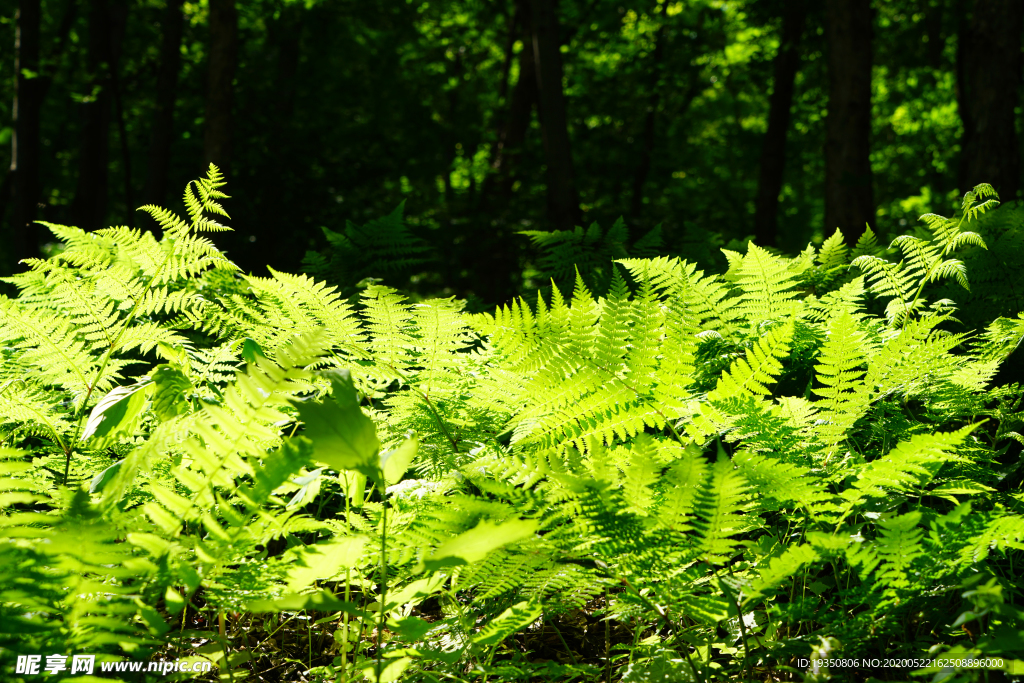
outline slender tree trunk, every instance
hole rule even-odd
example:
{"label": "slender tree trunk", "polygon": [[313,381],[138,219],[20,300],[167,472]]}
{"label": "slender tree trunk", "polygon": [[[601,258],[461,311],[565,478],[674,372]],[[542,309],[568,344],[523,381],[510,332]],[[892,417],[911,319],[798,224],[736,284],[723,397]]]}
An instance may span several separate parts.
{"label": "slender tree trunk", "polygon": [[[644,187],[650,172],[655,144],[656,124],[657,111],[660,105],[660,84],[664,59],[666,26],[663,22],[656,34],[655,45],[652,56],[651,87],[645,112],[640,159],[634,174],[630,212],[630,216],[635,223],[639,218],[643,207]],[[665,3],[660,6],[663,21]]]}
{"label": "slender tree trunk", "polygon": [[[130,147],[127,134],[119,72],[120,40],[118,38],[116,49],[112,49],[112,55],[108,68],[121,153],[125,210],[125,223],[130,226],[134,226],[134,215],[135,207],[132,183],[132,169]],[[119,26],[122,33],[127,23],[127,15],[128,7],[127,3],[118,3],[112,18],[116,26]]]}
{"label": "slender tree trunk", "polygon": [[492,172],[485,179],[481,195],[481,211],[487,212],[496,204],[504,209],[511,197],[511,193],[514,182],[514,173],[530,123],[533,108],[538,98],[534,56],[533,50],[527,44],[519,54],[519,77],[513,88],[507,114],[491,153],[491,161]]}
{"label": "slender tree trunk", "polygon": [[45,100],[58,68],[68,45],[70,33],[78,16],[78,0],[68,0],[58,28],[56,44],[52,53],[47,57],[41,80],[40,93],[40,99]]}
{"label": "slender tree trunk", "polygon": [[1024,25],[1024,4],[1019,0],[974,0],[966,38],[962,33],[957,57],[960,113],[964,128],[959,174],[960,192],[966,192],[982,181],[992,184],[1004,200],[1013,199],[1020,188],[1020,159],[1015,126],[1015,108],[1018,103],[1021,72],[1021,32]]}
{"label": "slender tree trunk", "polygon": [[10,247],[14,260],[38,256],[41,233],[34,224],[40,192],[40,122],[41,118],[40,39],[41,9],[40,0],[20,0],[16,16],[15,39],[15,92],[13,104],[13,130],[10,167],[13,204]]}
{"label": "slender tree trunk", "polygon": [[210,32],[208,77],[205,121],[204,152],[206,163],[214,163],[227,175],[231,171],[232,149],[232,122],[233,82],[237,66],[238,38],[238,17],[234,0],[210,0]]}
{"label": "slender tree trunk", "polygon": [[790,0],[783,15],[779,49],[774,64],[774,82],[769,104],[767,128],[762,145],[759,177],[754,218],[756,243],[762,246],[775,245],[777,240],[779,195],[782,189],[787,139],[790,120],[795,78],[800,62],[799,45],[807,11],[802,1]]}
{"label": "slender tree trunk", "polygon": [[870,0],[829,0],[825,5],[825,32],[828,45],[829,98],[826,126],[825,163],[825,232],[840,228],[848,239],[857,240],[867,225],[876,226],[870,160],[872,40],[872,13]]}
{"label": "slender tree trunk", "polygon": [[508,92],[509,80],[514,53],[514,48],[517,38],[521,21],[521,13],[518,8],[515,8],[508,20],[508,24],[506,42],[503,53],[502,73],[499,85],[499,99],[504,103]]}
{"label": "slender tree trunk", "polygon": [[517,1],[516,16],[511,23],[508,44],[514,44],[517,33],[524,37],[524,47],[518,56],[518,78],[512,89],[506,112],[498,129],[498,137],[491,150],[491,172],[485,177],[480,193],[478,212],[482,220],[489,222],[489,229],[475,232],[472,239],[477,256],[473,284],[476,295],[488,304],[504,302],[514,295],[513,278],[518,266],[519,244],[509,221],[509,210],[513,195],[513,190],[522,150],[530,125],[533,108],[538,99],[534,52],[530,43],[532,39],[529,8],[526,0]]}
{"label": "slender tree trunk", "polygon": [[156,103],[149,146],[147,176],[143,197],[143,203],[164,206],[167,196],[167,184],[174,133],[174,112],[180,68],[180,49],[183,32],[184,20],[182,9],[185,0],[168,0],[161,22],[161,34],[160,64],[157,78]]}
{"label": "slender tree trunk", "polygon": [[573,164],[564,93],[562,84],[563,74],[559,44],[559,29],[556,0],[530,0],[533,46],[539,97],[539,110],[547,169],[546,173],[549,216],[557,229],[572,230],[581,220],[578,197],[574,181]]}
{"label": "slender tree trunk", "polygon": [[[926,36],[928,40],[927,51],[928,65],[931,69],[931,73],[927,74],[925,83],[932,87],[937,87],[939,77],[943,70],[943,55],[946,37],[943,32],[943,24],[945,9],[945,0],[939,0],[935,3],[931,0],[921,0],[925,19]],[[949,182],[930,156],[924,160],[927,165],[927,175],[933,196],[940,197],[944,196],[948,190]]]}
{"label": "slender tree trunk", "polygon": [[[68,0],[58,28],[55,48],[39,67],[39,76],[24,85],[37,87],[37,93],[39,118],[56,69],[60,63],[67,46],[70,32],[77,14],[77,0]],[[26,149],[30,144],[18,145],[17,102],[19,92],[25,92],[15,80],[15,105],[12,110],[15,117],[12,121],[15,129],[12,139],[12,153],[11,164],[0,185],[0,225],[7,212],[8,203],[17,203],[18,198],[14,196],[14,185],[18,169],[17,148]],[[22,257],[38,255],[32,248],[26,249],[18,246],[17,240],[24,238],[24,245],[36,244],[44,232],[28,220],[11,215],[9,240],[5,238],[12,262]],[[41,149],[24,161],[30,165],[34,162],[37,167],[34,174],[36,190],[26,189],[27,194],[33,194],[37,199],[24,207],[38,216],[38,201],[42,193],[39,168]],[[19,49],[20,35],[16,34],[15,59],[19,59]],[[24,223],[28,228],[24,231],[15,230],[16,221]],[[16,33],[20,27],[20,14],[16,19]],[[30,171],[22,176],[27,179],[34,176]],[[36,239],[31,236],[32,232],[38,233]],[[31,138],[22,133],[22,139]]]}
{"label": "slender tree trunk", "polygon": [[76,190],[71,209],[74,221],[80,228],[91,230],[103,227],[106,219],[108,195],[109,135],[112,102],[114,98],[112,65],[119,57],[127,8],[126,3],[118,2],[112,9],[106,0],[90,0],[88,21],[87,72],[95,97],[79,105],[83,121]]}

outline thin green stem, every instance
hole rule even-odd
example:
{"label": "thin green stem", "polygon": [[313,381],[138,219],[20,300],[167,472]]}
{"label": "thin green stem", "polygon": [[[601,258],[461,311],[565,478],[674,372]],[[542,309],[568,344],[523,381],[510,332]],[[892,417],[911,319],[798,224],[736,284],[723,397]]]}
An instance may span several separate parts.
{"label": "thin green stem", "polygon": [[381,531],[381,568],[380,611],[379,615],[376,644],[376,664],[377,680],[380,679],[382,667],[382,645],[383,631],[386,614],[387,572],[386,544],[387,536],[387,503],[386,498],[382,502]]}

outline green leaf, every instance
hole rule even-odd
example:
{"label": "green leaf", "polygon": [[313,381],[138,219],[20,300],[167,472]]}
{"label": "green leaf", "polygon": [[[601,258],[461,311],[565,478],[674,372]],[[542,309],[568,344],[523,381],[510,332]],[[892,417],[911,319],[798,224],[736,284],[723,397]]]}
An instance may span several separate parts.
{"label": "green leaf", "polygon": [[187,395],[194,389],[192,383],[182,371],[170,365],[163,364],[157,366],[150,374],[153,380],[154,387],[153,394],[153,409],[160,421],[165,421],[188,412],[189,406]]}
{"label": "green leaf", "polygon": [[401,640],[412,643],[422,638],[436,625],[421,618],[413,616],[390,619],[387,623],[389,629],[397,633]]}
{"label": "green leaf", "polygon": [[124,461],[118,461],[105,469],[94,477],[91,482],[89,489],[89,493],[99,493],[109,481],[116,475]]}
{"label": "green leaf", "polygon": [[505,545],[530,537],[538,527],[538,522],[530,520],[514,520],[500,524],[484,521],[472,529],[461,534],[436,549],[428,559],[421,565],[431,572],[447,567],[469,564],[483,559],[491,552]]}
{"label": "green leaf", "polygon": [[378,473],[377,456],[380,446],[372,420],[362,412],[358,404],[358,395],[348,371],[332,371],[328,374],[333,388],[332,397],[319,402],[296,402],[296,406],[305,425],[304,435],[313,442],[313,458],[339,471],[346,470],[360,471],[375,479]]}
{"label": "green leaf", "polygon": [[246,604],[246,609],[253,613],[310,610],[326,612],[342,612],[358,618],[370,618],[370,614],[362,610],[354,603],[340,600],[328,591],[320,591],[315,593],[302,595],[288,595],[277,599],[252,601]]}
{"label": "green leaf", "polygon": [[168,587],[165,592],[165,603],[167,610],[170,614],[176,614],[182,611],[185,605],[185,599],[179,592],[172,587]]}
{"label": "green leaf", "polygon": [[368,539],[364,536],[351,536],[336,539],[328,542],[312,545],[302,549],[297,555],[296,565],[289,570],[287,587],[291,591],[298,591],[310,585],[313,581],[332,578],[344,568],[355,568],[363,558],[363,548]]}
{"label": "green leaf", "polygon": [[377,664],[375,660],[368,660],[360,666],[363,676],[374,683],[392,683],[397,680],[412,663],[412,659],[408,657],[402,657],[400,658],[387,660],[382,666],[379,677],[377,676],[376,667]]}
{"label": "green leaf", "polygon": [[621,679],[622,683],[686,683],[694,680],[693,672],[683,656],[674,651],[668,650],[661,650],[653,657],[632,662],[626,668]]}
{"label": "green leaf", "polygon": [[390,485],[399,483],[415,457],[418,446],[417,438],[409,438],[396,448],[380,456],[380,464],[386,483]]}
{"label": "green leaf", "polygon": [[257,342],[250,338],[244,338],[242,346],[242,356],[246,363],[255,363],[258,357],[266,359],[266,355],[261,347]]}
{"label": "green leaf", "polygon": [[473,636],[472,640],[479,645],[496,645],[512,634],[528,626],[537,620],[543,613],[543,606],[527,601],[522,601],[508,608]]}
{"label": "green leaf", "polygon": [[82,437],[82,442],[96,436],[96,446],[100,446],[121,433],[128,432],[143,409],[151,386],[150,382],[146,381],[132,386],[114,388],[95,405],[87,421]]}

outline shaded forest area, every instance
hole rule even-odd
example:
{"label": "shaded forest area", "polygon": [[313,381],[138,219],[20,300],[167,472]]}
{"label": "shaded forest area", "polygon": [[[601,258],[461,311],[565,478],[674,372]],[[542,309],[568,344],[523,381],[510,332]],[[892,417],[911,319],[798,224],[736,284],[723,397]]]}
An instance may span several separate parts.
{"label": "shaded forest area", "polygon": [[179,188],[213,161],[224,170],[232,188],[234,232],[220,242],[242,268],[299,270],[307,252],[327,249],[323,227],[336,230],[390,216],[400,204],[411,233],[433,246],[434,260],[404,284],[413,291],[460,295],[486,304],[506,300],[537,275],[523,230],[554,230],[624,219],[633,242],[660,224],[661,250],[694,258],[745,237],[792,252],[841,228],[853,240],[868,223],[883,235],[902,231],[924,211],[947,212],[975,183],[990,182],[1005,202],[1017,196],[1021,183],[1018,112],[1024,3],[1014,0],[746,0],[446,0],[442,2],[338,0],[0,0],[2,63],[0,90],[0,141],[10,158],[0,179],[3,273],[14,272],[17,259],[45,254],[48,231],[31,223],[42,220],[93,229],[119,223],[149,228],[146,215],[129,210],[145,203],[173,206]]}

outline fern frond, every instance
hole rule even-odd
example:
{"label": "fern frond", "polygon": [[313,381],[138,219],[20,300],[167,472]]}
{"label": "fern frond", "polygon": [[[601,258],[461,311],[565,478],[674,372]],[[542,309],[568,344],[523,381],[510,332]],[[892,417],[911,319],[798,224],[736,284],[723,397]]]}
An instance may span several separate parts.
{"label": "fern frond", "polygon": [[698,546],[704,560],[712,565],[725,563],[737,545],[737,540],[732,537],[744,528],[743,516],[741,512],[746,492],[746,481],[728,458],[720,457],[712,467],[707,485],[699,490],[695,501],[696,517],[694,524],[699,539]]}
{"label": "fern frond", "polygon": [[864,381],[866,359],[863,353],[865,335],[857,329],[856,321],[848,311],[843,311],[830,321],[825,342],[822,348],[816,368],[816,380],[824,386],[811,390],[821,399],[815,404],[826,421],[819,432],[825,448],[824,461],[828,462],[834,454],[837,445],[844,440],[856,421],[866,413],[869,406],[870,388]]}
{"label": "fern frond", "polygon": [[785,260],[751,243],[737,268],[736,283],[743,293],[736,307],[741,315],[753,326],[766,321],[777,321],[788,318],[798,309],[795,275]]}

